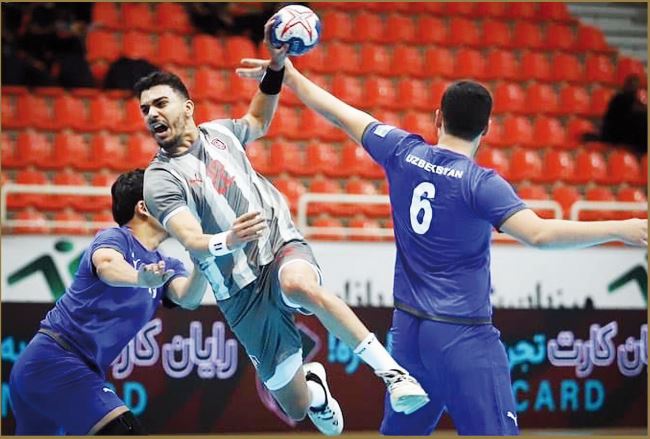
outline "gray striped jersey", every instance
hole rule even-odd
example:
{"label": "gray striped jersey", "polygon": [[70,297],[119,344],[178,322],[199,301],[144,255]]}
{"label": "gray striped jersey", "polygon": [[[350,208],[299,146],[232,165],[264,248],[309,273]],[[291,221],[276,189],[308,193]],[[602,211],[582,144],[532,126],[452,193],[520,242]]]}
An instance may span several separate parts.
{"label": "gray striped jersey", "polygon": [[221,119],[199,125],[200,136],[184,155],[169,158],[161,149],[145,171],[144,190],[144,199],[149,212],[165,226],[170,217],[182,209],[189,209],[201,224],[204,234],[214,234],[229,230],[235,219],[246,212],[259,211],[267,220],[268,230],[258,241],[249,243],[244,247],[228,255],[206,259],[198,264],[210,283],[217,300],[222,300],[232,296],[256,279],[262,266],[269,264],[282,245],[290,240],[304,239],[293,224],[288,206],[282,195],[267,179],[256,173],[247,157],[243,146],[249,139],[248,123],[240,120]]}

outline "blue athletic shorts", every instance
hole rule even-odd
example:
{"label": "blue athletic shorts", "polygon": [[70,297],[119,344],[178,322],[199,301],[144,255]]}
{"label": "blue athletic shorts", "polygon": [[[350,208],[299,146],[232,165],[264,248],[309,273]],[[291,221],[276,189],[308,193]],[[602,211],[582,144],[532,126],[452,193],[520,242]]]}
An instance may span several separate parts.
{"label": "blue athletic shorts", "polygon": [[429,435],[435,428],[444,410],[448,412],[459,435],[519,435],[515,406],[506,352],[499,338],[500,332],[492,325],[463,325],[437,322],[419,318],[400,310],[394,310],[392,330],[392,356],[419,381],[430,397],[430,402],[419,410],[409,415],[393,412],[387,395],[385,402],[384,418],[380,430],[384,435]]}
{"label": "blue athletic shorts", "polygon": [[16,435],[86,435],[96,423],[112,410],[125,404],[116,395],[100,374],[94,370],[75,353],[65,350],[47,335],[38,333],[30,342],[13,367],[10,376],[10,397],[16,421]]}

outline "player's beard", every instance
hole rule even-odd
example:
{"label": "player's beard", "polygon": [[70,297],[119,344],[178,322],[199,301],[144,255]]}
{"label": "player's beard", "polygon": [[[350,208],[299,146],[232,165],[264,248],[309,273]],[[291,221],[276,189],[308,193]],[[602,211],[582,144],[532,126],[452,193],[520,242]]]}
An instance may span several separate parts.
{"label": "player's beard", "polygon": [[185,124],[181,117],[175,121],[175,123],[170,125],[169,129],[172,130],[173,128],[174,135],[164,140],[155,139],[160,147],[168,153],[173,153],[181,145],[182,141],[182,137],[185,130]]}

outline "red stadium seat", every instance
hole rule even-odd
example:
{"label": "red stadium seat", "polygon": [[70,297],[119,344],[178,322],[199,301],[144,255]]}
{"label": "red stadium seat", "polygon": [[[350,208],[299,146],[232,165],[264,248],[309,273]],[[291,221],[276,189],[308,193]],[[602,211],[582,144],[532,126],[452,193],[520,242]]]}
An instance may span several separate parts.
{"label": "red stadium seat", "polygon": [[[585,200],[590,201],[612,202],[617,200],[616,198],[610,189],[605,187],[594,187],[587,190],[585,196]],[[602,210],[590,211],[581,212],[578,219],[589,221],[602,220],[610,220],[615,219],[618,215],[612,211]]]}
{"label": "red stadium seat", "polygon": [[524,91],[518,83],[500,83],[494,91],[494,113],[522,113],[527,105]]}
{"label": "red stadium seat", "polygon": [[574,48],[582,52],[605,52],[609,53],[612,51],[605,39],[605,37],[601,29],[595,26],[581,24],[579,25]]}
{"label": "red stadium seat", "polygon": [[122,41],[122,53],[126,58],[137,59],[154,60],[157,54],[157,49],[150,33],[129,30],[123,34]]}
{"label": "red stadium seat", "polygon": [[[313,227],[341,228],[343,225],[339,219],[326,217],[322,217],[314,220],[311,225]],[[342,234],[329,232],[322,232],[320,233],[313,233],[309,235],[311,239],[317,240],[336,241],[344,240],[344,236]]]}
{"label": "red stadium seat", "polygon": [[361,57],[354,45],[335,41],[328,44],[323,70],[327,73],[336,73],[343,72],[349,74],[359,74],[361,71]]}
{"label": "red stadium seat", "polygon": [[591,116],[601,116],[604,114],[611,99],[615,93],[614,89],[602,87],[592,87],[591,92],[590,108],[588,115]]}
{"label": "red stadium seat", "polygon": [[526,104],[523,109],[524,114],[556,114],[558,111],[558,99],[554,89],[549,84],[534,84],[528,87],[525,100]]}
{"label": "red stadium seat", "polygon": [[528,147],[534,143],[533,136],[533,129],[528,119],[521,116],[507,117],[503,123],[503,129],[502,146],[506,146],[510,147],[515,146],[521,146]]}
{"label": "red stadium seat", "polygon": [[643,187],[647,186],[648,172],[649,172],[647,158],[647,153],[644,153],[641,158],[640,163],[640,173],[637,180],[633,182],[636,185],[643,186]]}
{"label": "red stadium seat", "polygon": [[[110,223],[114,226],[116,224],[113,218],[110,210],[105,210],[100,212],[90,214],[90,221],[94,223]],[[107,227],[106,224],[98,227],[92,227],[91,233],[95,233],[100,230]]]}
{"label": "red stadium seat", "polygon": [[540,81],[549,81],[551,77],[550,65],[545,54],[541,52],[527,52],[521,57],[520,64],[520,77]]}
{"label": "red stadium seat", "polygon": [[299,132],[301,130],[298,110],[290,107],[278,107],[273,118],[269,132],[273,131],[272,136],[280,136],[292,140],[294,140],[302,137]]}
{"label": "red stadium seat", "polygon": [[52,233],[60,235],[82,235],[88,233],[87,222],[85,217],[68,206],[63,211],[55,213],[53,219],[55,221],[60,221],[61,224],[53,228]]}
{"label": "red stadium seat", "polygon": [[482,138],[481,143],[482,145],[486,145],[489,147],[498,147],[509,146],[504,144],[503,133],[503,127],[499,119],[495,118],[491,118],[488,127],[487,134]]}
{"label": "red stadium seat", "polygon": [[[476,47],[481,45],[481,36],[478,28],[475,22],[469,19],[452,16],[449,22],[449,32],[447,40],[450,46],[472,46]],[[455,3],[449,3],[449,5],[453,5]]]}
{"label": "red stadium seat", "polygon": [[93,122],[89,124],[89,129],[96,130],[106,129],[113,131],[117,131],[125,118],[123,106],[121,100],[111,98],[106,94],[102,94],[93,99],[90,104],[90,120]]}
{"label": "red stadium seat", "polygon": [[337,166],[339,161],[338,153],[330,143],[312,142],[307,145],[306,153],[306,162],[312,174],[316,175],[320,173],[327,175],[331,175],[329,171],[333,166]]}
{"label": "red stadium seat", "polygon": [[485,17],[494,18],[501,18],[507,16],[507,10],[512,5],[501,2],[477,2],[475,10],[473,11],[475,16],[481,18]]}
{"label": "red stadium seat", "polygon": [[615,79],[614,67],[609,57],[604,55],[592,55],[588,54],[585,59],[585,77],[587,82],[598,82],[606,84],[610,84],[614,83]]}
{"label": "red stadium seat", "polygon": [[130,169],[130,164],[126,158],[124,152],[124,148],[118,136],[112,136],[105,133],[99,133],[92,138],[91,145],[91,150],[90,157],[93,157],[93,161],[89,161],[88,167],[91,169],[98,169],[105,167],[117,171],[122,171]]}
{"label": "red stadium seat", "polygon": [[568,147],[572,148],[580,145],[583,143],[582,139],[585,134],[589,133],[593,133],[597,132],[597,130],[593,123],[586,119],[576,118],[572,118],[566,125],[567,135],[567,139],[566,139]]}
{"label": "red stadium seat", "polygon": [[416,18],[416,30],[417,40],[422,44],[430,45],[428,44],[445,45],[447,40],[447,27],[445,22],[442,18],[425,15],[421,15]]}
{"label": "red stadium seat", "polygon": [[291,213],[295,215],[297,208],[298,200],[302,194],[306,192],[305,186],[297,179],[287,176],[281,176],[273,180],[273,185],[286,197]]}
{"label": "red stadium seat", "polygon": [[483,47],[511,47],[511,35],[509,27],[507,23],[502,21],[489,20],[485,20],[482,25],[482,37],[479,44]]}
{"label": "red stadium seat", "polygon": [[363,11],[356,15],[353,21],[353,33],[354,41],[359,42],[372,42],[377,43],[385,41],[385,33],[386,35],[385,27],[380,15]]}
{"label": "red stadium seat", "polygon": [[16,113],[17,117],[20,121],[20,126],[35,128],[39,129],[50,130],[59,128],[54,116],[53,106],[49,102],[47,98],[30,94],[26,94],[17,96],[16,107]]}
{"label": "red stadium seat", "polygon": [[[517,187],[517,192],[520,198],[525,201],[550,200],[550,195],[543,185],[531,184],[522,184]],[[539,217],[550,219],[555,217],[553,209],[541,209],[537,208],[533,209]]]}
{"label": "red stadium seat", "polygon": [[121,29],[123,26],[123,21],[118,3],[106,2],[98,2],[93,4],[92,11],[92,22],[94,26],[98,28],[117,29]]}
{"label": "red stadium seat", "polygon": [[641,79],[644,85],[647,75],[643,64],[641,61],[627,57],[622,57],[618,59],[616,75],[616,80],[618,84],[623,84],[624,80],[630,75],[638,75]]}
{"label": "red stadium seat", "polygon": [[[316,177],[311,182],[309,186],[309,193],[334,194],[339,194],[343,192],[339,184],[336,180],[320,177]],[[332,213],[334,204],[325,202],[325,203],[314,202],[308,205],[308,216],[319,215],[323,213]]]}
{"label": "red stadium seat", "polygon": [[561,52],[553,54],[551,62],[552,67],[551,76],[551,80],[559,82],[567,82],[578,83],[584,81],[584,70],[582,64],[577,56]]}
{"label": "red stadium seat", "polygon": [[571,16],[565,3],[547,3],[541,2],[539,6],[538,16],[543,19],[548,20],[562,22],[571,22],[575,21]]}
{"label": "red stadium seat", "polygon": [[257,50],[253,42],[249,38],[241,36],[228,36],[226,39],[224,51],[225,66],[230,68],[239,67],[241,58],[253,58],[257,57]]}
{"label": "red stadium seat", "polygon": [[365,81],[365,99],[369,107],[378,107],[396,110],[398,106],[396,102],[397,100],[396,91],[390,79],[384,78],[370,78]]}
{"label": "red stadium seat", "polygon": [[167,32],[160,35],[158,41],[158,54],[156,61],[161,64],[171,63],[171,64],[187,66],[194,63],[191,56],[189,47],[184,37],[180,35]]}
{"label": "red stadium seat", "polygon": [[192,32],[192,27],[187,13],[182,5],[178,3],[155,3],[155,11],[156,23],[161,28],[180,33],[188,33]]}
{"label": "red stadium seat", "polygon": [[[39,208],[43,207],[44,203],[48,196],[39,194],[27,194],[21,193],[17,194],[7,194],[7,209],[20,209],[28,206],[32,206]],[[42,185],[44,186],[49,184],[49,180],[44,172],[36,169],[32,166],[28,166],[27,168],[18,172],[14,180],[14,184],[31,185]]]}
{"label": "red stadium seat", "polygon": [[[18,160],[17,153],[16,142],[14,138],[8,135],[6,131],[5,131],[0,134],[1,136],[1,145],[2,157],[0,163],[4,169],[9,169],[20,168],[25,166],[25,157],[23,156],[22,160]],[[2,175],[6,175],[3,172]]]}
{"label": "red stadium seat", "polygon": [[410,16],[392,13],[387,16],[385,29],[390,31],[384,32],[384,42],[391,44],[418,43],[416,32],[416,28],[413,21]]}
{"label": "red stadium seat", "polygon": [[71,166],[76,169],[81,170],[87,170],[93,166],[89,163],[92,159],[89,154],[90,148],[85,138],[81,134],[74,133],[69,130],[65,130],[58,133],[55,138],[53,152],[52,156],[49,160],[54,168],[59,169],[67,166]]}
{"label": "red stadium seat", "polygon": [[216,101],[235,102],[239,100],[239,96],[228,92],[227,78],[224,76],[222,71],[213,69],[206,67],[199,67],[195,72],[194,85],[190,92],[194,99],[202,100],[203,99],[209,99]]}
{"label": "red stadium seat", "polygon": [[14,156],[17,162],[22,166],[33,164],[40,167],[41,164],[44,158],[48,157],[52,149],[49,140],[44,134],[37,132],[32,129],[28,129],[19,132],[16,141],[16,147]]}
{"label": "red stadium seat", "polygon": [[456,75],[461,78],[465,78],[482,79],[486,77],[486,66],[485,61],[480,51],[472,49],[461,48],[457,51],[456,58]]}
{"label": "red stadium seat", "polygon": [[507,18],[516,19],[516,23],[522,23],[521,19],[527,20],[531,20],[536,19],[538,11],[538,3],[524,2],[513,2],[511,3],[507,3],[505,10],[505,15]]}
{"label": "red stadium seat", "polygon": [[271,144],[270,153],[270,158],[269,163],[273,169],[273,173],[280,173],[287,172],[293,175],[303,175],[305,172],[305,163],[304,150],[295,143],[279,142]]}
{"label": "red stadium seat", "polygon": [[[421,111],[430,111],[434,108],[434,103],[431,101],[429,91],[425,81],[407,78],[400,80],[397,86],[397,96],[394,107],[403,110],[411,108]],[[435,105],[439,105],[439,100]]]}
{"label": "red stadium seat", "polygon": [[54,106],[54,114],[57,121],[57,125],[62,128],[71,128],[78,131],[82,131],[86,130],[89,124],[88,112],[84,103],[83,99],[65,94],[55,99]]}
{"label": "red stadium seat", "polygon": [[14,219],[19,220],[30,221],[30,224],[23,226],[14,227],[12,231],[15,234],[46,234],[50,233],[50,229],[46,222],[47,220],[46,216],[42,213],[30,207],[17,213]]}
{"label": "red stadium seat", "polygon": [[271,175],[270,171],[271,167],[269,160],[270,155],[268,150],[262,142],[258,141],[253,141],[246,145],[246,154],[254,170],[265,176]]}
{"label": "red stadium seat", "polygon": [[331,10],[321,15],[322,25],[322,40],[325,41],[338,40],[346,42],[350,42],[355,41],[354,29],[351,15],[345,12]]}
{"label": "red stadium seat", "polygon": [[551,50],[562,50],[569,51],[574,49],[575,41],[575,35],[571,26],[560,23],[549,23],[546,28],[544,48]]}
{"label": "red stadium seat", "polygon": [[349,239],[352,241],[380,241],[380,237],[372,235],[368,235],[359,233],[355,233],[355,229],[362,229],[379,228],[381,227],[379,222],[375,220],[360,217],[351,219],[348,223],[349,231]]}
{"label": "red stadium seat", "polygon": [[364,74],[372,73],[382,75],[390,75],[392,67],[390,54],[387,48],[384,46],[373,44],[363,44],[361,50],[361,72]]}
{"label": "red stadium seat", "polygon": [[154,17],[150,5],[146,3],[122,3],[122,16],[124,29],[132,29],[149,32],[156,30],[160,23],[154,23]]}
{"label": "red stadium seat", "polygon": [[447,14],[452,17],[457,16],[474,16],[475,13],[476,3],[470,2],[450,2],[445,4]]}
{"label": "red stadium seat", "polygon": [[563,215],[565,219],[570,218],[570,213],[571,207],[574,203],[582,198],[579,193],[576,187],[572,186],[561,185],[554,188],[552,194],[553,199],[561,205],[563,211]]}
{"label": "red stadium seat", "polygon": [[506,179],[509,178],[510,168],[510,164],[508,159],[504,152],[498,149],[489,148],[484,146],[479,148],[475,158],[478,165],[486,168],[493,169]]}
{"label": "red stadium seat", "polygon": [[[43,209],[50,210],[59,210],[67,207],[71,207],[75,208],[84,204],[86,197],[75,195],[48,195],[43,202],[41,206]],[[68,167],[57,173],[56,173],[52,179],[52,184],[56,186],[87,186],[87,182],[83,176],[83,175],[74,171]]]}
{"label": "red stadium seat", "polygon": [[251,100],[256,93],[259,89],[258,83],[249,79],[244,78],[240,78],[233,70],[229,76],[229,92],[234,94],[239,100],[241,102],[245,103],[247,108]]}
{"label": "red stadium seat", "polygon": [[[91,196],[85,197],[85,202],[76,206],[77,210],[84,212],[95,212],[107,209],[111,209],[112,202],[109,190],[109,194],[105,196]],[[92,178],[91,185],[94,187],[111,187],[117,178],[118,175],[104,168],[94,174]]]}
{"label": "red stadium seat", "polygon": [[492,80],[498,80],[502,79],[509,80],[515,80],[519,78],[519,66],[513,52],[508,50],[501,50],[497,49],[489,52],[486,64],[485,79]]}
{"label": "red stadium seat", "polygon": [[87,35],[86,41],[87,55],[88,61],[92,62],[100,60],[111,62],[115,60],[120,56],[121,50],[121,46],[116,33],[103,30],[90,30]]}
{"label": "red stadium seat", "polygon": [[429,14],[438,15],[438,16],[442,15],[446,15],[445,4],[438,2],[413,2],[408,4],[411,6],[413,12],[419,12]]}
{"label": "red stadium seat", "polygon": [[575,163],[576,161],[576,171],[569,179],[570,183],[581,184],[585,184],[592,181],[599,182],[604,182],[608,180],[607,170],[607,166],[602,154],[598,152],[582,150],[577,153]]}
{"label": "red stadium seat", "polygon": [[[356,177],[352,177],[345,185],[345,191],[347,194],[366,195],[376,195],[377,193],[376,189],[369,181],[360,179]],[[375,212],[377,206],[369,204],[354,203],[356,204],[347,204],[347,215],[353,215],[361,213],[368,216],[370,212]]]}
{"label": "red stadium seat", "polygon": [[558,119],[550,118],[543,116],[539,116],[534,123],[534,134],[532,146],[540,147],[569,148],[570,146],[569,142],[567,142],[567,138],[565,130],[563,126]]}
{"label": "red stadium seat", "polygon": [[429,74],[426,70],[424,64],[424,58],[421,54],[419,49],[412,46],[400,45],[396,45],[393,50],[392,59],[392,67],[391,74],[393,75],[405,77],[411,77],[428,78]]}
{"label": "red stadium seat", "polygon": [[578,115],[585,116],[591,114],[591,104],[589,95],[586,89],[582,87],[567,85],[560,90],[558,113],[562,115]]}
{"label": "red stadium seat", "polygon": [[127,142],[127,151],[126,155],[132,167],[141,168],[146,168],[158,151],[160,149],[150,135],[146,135],[139,133],[137,133],[130,136]]}
{"label": "red stadium seat", "polygon": [[571,155],[567,151],[549,150],[545,153],[543,171],[541,175],[541,181],[545,183],[553,183],[559,181],[565,182],[570,180],[575,171],[575,164]]}
{"label": "red stadium seat", "polygon": [[530,150],[517,148],[512,153],[510,158],[509,179],[514,182],[519,182],[528,180],[538,182],[542,176],[542,161],[537,152]]}
{"label": "red stadium seat", "polygon": [[192,37],[192,58],[196,66],[225,67],[224,50],[220,40],[212,36],[204,34],[200,34]]}
{"label": "red stadium seat", "polygon": [[607,161],[608,165],[608,169],[609,183],[614,184],[629,183],[633,183],[639,180],[639,176],[642,171],[639,162],[635,156],[629,152],[622,150],[615,150],[610,153]]}
{"label": "red stadium seat", "polygon": [[425,50],[425,59],[426,71],[433,77],[438,77],[451,78],[455,77],[455,58],[450,50],[446,48],[430,47]]}
{"label": "red stadium seat", "polygon": [[[627,187],[622,187],[617,194],[617,201],[624,202],[634,202],[647,203],[647,198],[643,191],[637,188]],[[648,215],[647,210],[642,210],[638,211],[622,211],[614,214],[615,219],[642,218],[646,219]]]}
{"label": "red stadium seat", "polygon": [[[541,28],[538,24],[532,22],[522,21],[516,21],[514,25],[512,36],[512,43],[513,47],[525,49],[541,49],[544,45],[544,40]],[[516,5],[521,5],[526,3],[512,3],[508,5],[508,10],[512,9]]]}
{"label": "red stadium seat", "polygon": [[409,132],[420,135],[429,143],[433,144],[437,134],[434,124],[433,116],[432,112],[422,112],[408,111],[403,117],[402,121],[403,129]]}
{"label": "red stadium seat", "polygon": [[429,94],[429,99],[432,105],[429,110],[434,109],[442,107],[441,106],[442,97],[448,86],[450,82],[442,80],[438,80],[436,81],[432,81],[430,85]]}
{"label": "red stadium seat", "polygon": [[197,101],[194,112],[194,119],[197,124],[204,123],[216,119],[223,117],[227,114],[225,104],[216,104],[211,101],[205,100],[198,103]]}

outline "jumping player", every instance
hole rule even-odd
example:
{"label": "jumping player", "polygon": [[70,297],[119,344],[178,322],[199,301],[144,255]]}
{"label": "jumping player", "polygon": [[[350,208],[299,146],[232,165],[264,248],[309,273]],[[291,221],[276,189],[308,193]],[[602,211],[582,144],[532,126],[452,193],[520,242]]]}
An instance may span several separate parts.
{"label": "jumping player", "polygon": [[[490,93],[478,83],[463,80],[449,85],[442,98],[441,109],[434,112],[439,141],[435,146],[427,144],[420,136],[379,122],[369,115],[346,104],[310,81],[286,61],[285,82],[305,104],[345,131],[383,167],[388,178],[397,252],[394,283],[395,308],[392,329],[392,352],[396,360],[410,371],[430,395],[431,401],[419,411],[409,416],[397,413],[387,403],[380,432],[391,435],[430,435],[446,407],[458,432],[464,435],[518,435],[517,419],[506,354],[491,320],[490,285],[490,248],[492,228],[508,233],[525,244],[541,248],[579,248],[617,240],[633,246],[647,246],[647,221],[638,219],[619,221],[584,222],[541,219],[521,201],[508,183],[495,172],[478,166],[473,160],[482,136],[487,132],[492,103]],[[269,61],[250,59],[237,71],[241,77],[258,78]]]}
{"label": "jumping player", "polygon": [[119,226],[106,229],[98,233],[83,256],[73,282],[67,291],[43,319],[37,332],[15,364],[10,374],[10,396],[15,417],[17,435],[87,435],[131,435],[144,434],[141,425],[105,381],[105,370],[140,329],[152,318],[163,300],[191,309],[198,307],[208,284],[197,269],[190,276],[180,261],[163,255],[155,249],[169,234],[148,212],[143,201],[144,170],[140,169],[120,175],[111,188],[113,218]]}
{"label": "jumping player", "polygon": [[[411,413],[429,401],[421,387],[390,355],[343,301],[321,287],[321,272],[310,248],[293,224],[287,204],[270,182],[255,172],[245,154],[244,145],[264,135],[275,112],[284,73],[285,49],[270,49],[272,60],[246,114],[242,118],[217,120],[196,126],[193,117],[194,105],[185,86],[177,76],[167,73],[155,72],[139,81],[135,87],[145,123],[161,148],[145,173],[145,202],[150,211],[182,245],[200,261],[199,266],[211,285],[218,304],[233,331],[245,348],[261,379],[287,414],[294,420],[302,420],[307,414],[323,434],[341,434],[343,421],[340,407],[327,388],[324,366],[316,363],[303,366],[301,340],[291,314],[297,311],[315,314],[328,330],[354,349],[384,380],[389,390],[391,406],[398,412]],[[242,215],[259,240],[244,245],[229,229],[237,215]]]}

